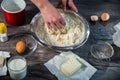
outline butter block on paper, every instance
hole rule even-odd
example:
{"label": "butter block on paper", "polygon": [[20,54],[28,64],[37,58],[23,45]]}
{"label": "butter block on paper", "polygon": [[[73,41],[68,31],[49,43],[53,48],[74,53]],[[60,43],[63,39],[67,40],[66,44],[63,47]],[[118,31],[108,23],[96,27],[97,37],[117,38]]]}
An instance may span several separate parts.
{"label": "butter block on paper", "polygon": [[68,77],[72,75],[80,69],[82,65],[76,58],[71,58],[69,59],[62,64],[60,68],[62,73],[66,76]]}
{"label": "butter block on paper", "polygon": [[0,67],[1,69],[4,65],[4,57],[0,56]]}

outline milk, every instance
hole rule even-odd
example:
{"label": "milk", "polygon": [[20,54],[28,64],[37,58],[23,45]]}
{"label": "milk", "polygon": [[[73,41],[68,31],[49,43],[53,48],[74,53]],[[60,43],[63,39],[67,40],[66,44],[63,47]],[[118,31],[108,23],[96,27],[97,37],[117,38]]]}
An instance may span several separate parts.
{"label": "milk", "polygon": [[23,79],[26,75],[27,71],[26,73],[27,69],[26,64],[26,61],[22,59],[14,59],[10,61],[8,65],[10,77],[13,79]]}

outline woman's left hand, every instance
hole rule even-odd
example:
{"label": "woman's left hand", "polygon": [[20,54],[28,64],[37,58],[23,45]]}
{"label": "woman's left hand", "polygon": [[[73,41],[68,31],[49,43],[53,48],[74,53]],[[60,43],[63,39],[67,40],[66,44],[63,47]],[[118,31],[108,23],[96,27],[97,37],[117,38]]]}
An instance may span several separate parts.
{"label": "woman's left hand", "polygon": [[78,10],[73,1],[74,0],[61,0],[57,6],[58,6],[62,5],[63,10],[66,10],[67,5],[70,9],[71,9],[76,12],[78,12]]}

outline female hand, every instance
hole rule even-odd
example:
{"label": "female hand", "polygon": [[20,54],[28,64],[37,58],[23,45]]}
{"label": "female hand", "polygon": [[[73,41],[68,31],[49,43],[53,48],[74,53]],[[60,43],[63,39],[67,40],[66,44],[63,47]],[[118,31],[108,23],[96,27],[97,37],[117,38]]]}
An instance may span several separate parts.
{"label": "female hand", "polygon": [[58,5],[58,6],[62,5],[63,10],[66,10],[66,7],[68,7],[72,9],[73,11],[78,12],[78,10],[73,1],[74,0],[61,0]]}

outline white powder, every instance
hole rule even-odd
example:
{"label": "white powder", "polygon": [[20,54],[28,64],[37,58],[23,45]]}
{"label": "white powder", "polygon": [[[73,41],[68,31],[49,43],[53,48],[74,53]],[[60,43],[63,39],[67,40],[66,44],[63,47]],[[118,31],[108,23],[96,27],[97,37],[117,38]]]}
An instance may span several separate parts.
{"label": "white powder", "polygon": [[[51,34],[52,31],[50,31],[41,18],[38,22],[38,23],[37,27],[38,25],[37,29],[38,27],[37,32],[38,37],[39,37],[48,44],[55,46],[65,47],[66,46],[71,46],[78,43],[83,41],[84,34],[85,32],[85,28],[83,27],[85,27],[83,23],[81,22],[83,21],[78,22],[73,19],[73,18],[68,15],[61,14],[65,20],[66,22],[66,26],[64,28],[68,31],[64,34],[58,34],[60,33],[56,34]],[[61,40],[63,41],[58,41],[59,38],[63,39]]]}

